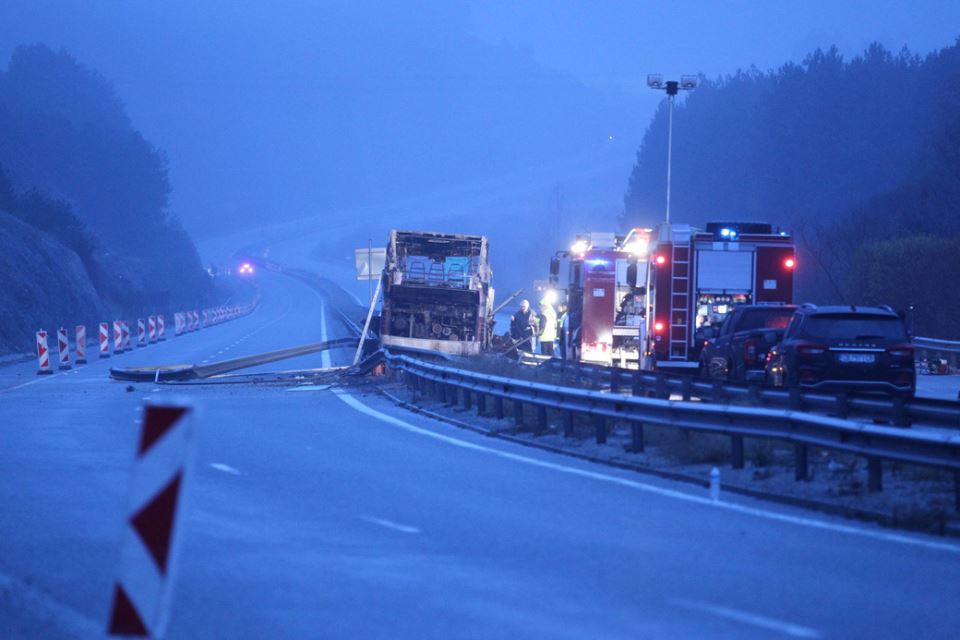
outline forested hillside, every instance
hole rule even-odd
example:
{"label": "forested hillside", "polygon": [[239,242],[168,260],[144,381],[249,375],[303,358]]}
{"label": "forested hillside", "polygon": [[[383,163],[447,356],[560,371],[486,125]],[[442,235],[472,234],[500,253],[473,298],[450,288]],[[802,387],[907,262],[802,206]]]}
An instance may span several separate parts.
{"label": "forested hillside", "polygon": [[[947,311],[960,305],[960,288],[941,279],[954,265],[942,261],[960,251],[960,46],[952,46],[921,58],[904,50],[895,54],[876,44],[848,62],[835,50],[813,52],[802,64],[789,64],[769,73],[754,69],[704,83],[675,110],[672,219],[699,225],[711,219],[767,220],[795,233],[800,247],[799,296],[805,302],[889,303],[901,308],[916,307],[916,332],[960,337],[960,315]],[[653,224],[662,219],[665,199],[666,109],[663,105],[648,130],[629,180],[622,225]],[[919,275],[923,285],[911,286]]]}
{"label": "forested hillside", "polygon": [[[64,52],[56,53],[41,45],[17,48],[5,72],[0,72],[0,209],[42,233],[17,234],[8,221],[7,245],[20,235],[23,246],[0,246],[5,252],[37,258],[38,243],[42,243],[44,260],[58,262],[42,273],[56,272],[59,267],[73,271],[69,253],[76,254],[84,272],[79,280],[91,282],[99,300],[88,300],[82,308],[47,309],[48,314],[61,316],[52,322],[87,321],[90,308],[103,308],[133,314],[164,309],[175,304],[199,304],[209,293],[209,282],[191,240],[168,209],[169,183],[164,155],[136,131],[109,83]],[[5,261],[3,277],[8,286],[0,304],[5,321],[0,333],[0,348],[12,348],[22,343],[14,320],[25,312],[16,306],[10,282],[30,288],[54,286],[41,280],[37,269],[17,271],[31,260]],[[56,299],[74,299],[66,291]]]}

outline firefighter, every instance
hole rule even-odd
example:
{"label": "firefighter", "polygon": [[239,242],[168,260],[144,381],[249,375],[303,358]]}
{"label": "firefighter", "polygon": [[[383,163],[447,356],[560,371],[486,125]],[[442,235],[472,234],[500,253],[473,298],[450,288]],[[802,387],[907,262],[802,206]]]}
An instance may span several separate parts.
{"label": "firefighter", "polygon": [[545,298],[540,301],[541,320],[540,325],[540,354],[553,357],[554,353],[554,346],[557,336],[557,314],[548,300]]}
{"label": "firefighter", "polygon": [[517,343],[516,348],[522,350],[532,351],[533,347],[532,338],[536,335],[537,317],[532,311],[529,301],[525,299],[521,303],[520,308],[511,318],[510,332],[513,340]]}
{"label": "firefighter", "polygon": [[557,337],[560,357],[563,361],[567,359],[568,342],[569,320],[568,307],[566,303],[561,303],[558,307],[559,316],[557,322]]}

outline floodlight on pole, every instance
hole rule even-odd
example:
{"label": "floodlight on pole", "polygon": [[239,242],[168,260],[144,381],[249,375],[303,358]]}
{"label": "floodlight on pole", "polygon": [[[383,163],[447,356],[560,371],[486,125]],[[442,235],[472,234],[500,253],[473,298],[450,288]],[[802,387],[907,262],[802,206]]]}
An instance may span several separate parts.
{"label": "floodlight on pole", "polygon": [[693,75],[682,75],[679,81],[664,81],[661,74],[648,74],[647,79],[647,86],[652,89],[666,91],[669,106],[668,117],[668,146],[667,169],[667,188],[665,221],[668,226],[670,222],[671,189],[672,167],[672,126],[674,98],[680,90],[692,90],[698,87],[699,81],[698,77]]}

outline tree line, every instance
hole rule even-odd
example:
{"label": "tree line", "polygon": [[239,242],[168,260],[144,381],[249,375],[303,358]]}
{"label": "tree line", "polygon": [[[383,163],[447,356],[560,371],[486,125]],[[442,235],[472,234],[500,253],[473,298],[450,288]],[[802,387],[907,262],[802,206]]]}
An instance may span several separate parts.
{"label": "tree line", "polygon": [[[748,70],[706,81],[675,107],[672,220],[700,225],[711,219],[766,220],[794,233],[798,245],[797,300],[823,303],[890,304],[901,310],[913,309],[911,321],[917,334],[960,338],[960,288],[954,285],[960,238],[960,42],[922,57],[903,49],[895,54],[876,43],[848,61],[835,48],[815,51],[800,63],[788,63],[773,71]],[[621,222],[623,226],[650,225],[662,219],[665,197],[667,115],[665,103],[657,112],[645,136],[629,180]]]}
{"label": "tree line", "polygon": [[199,304],[211,288],[193,243],[169,207],[170,186],[165,155],[135,130],[111,83],[64,51],[56,52],[41,44],[16,48],[5,71],[0,71],[0,208],[47,233],[78,254],[102,298],[128,312],[177,304]]}

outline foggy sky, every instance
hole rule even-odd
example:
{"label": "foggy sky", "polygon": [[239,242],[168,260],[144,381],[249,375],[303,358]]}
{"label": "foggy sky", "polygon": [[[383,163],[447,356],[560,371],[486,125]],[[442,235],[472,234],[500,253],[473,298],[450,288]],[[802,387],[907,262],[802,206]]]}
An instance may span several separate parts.
{"label": "foggy sky", "polygon": [[4,65],[15,45],[39,42],[68,51],[113,82],[136,127],[168,154],[173,186],[172,209],[192,231],[205,233],[225,224],[255,225],[263,220],[339,211],[366,204],[479,185],[488,190],[532,180],[551,185],[591,170],[607,177],[568,196],[612,217],[618,213],[634,154],[660,97],[643,86],[646,73],[703,73],[711,77],[755,65],[765,70],[802,57],[814,48],[837,44],[848,58],[876,39],[894,51],[905,45],[920,53],[951,44],[960,32],[960,2],[608,2],[428,2],[363,4],[348,2],[246,2],[203,0],[57,2],[41,0],[5,0],[0,5],[0,60]]}

